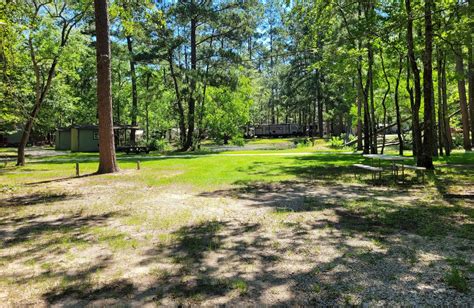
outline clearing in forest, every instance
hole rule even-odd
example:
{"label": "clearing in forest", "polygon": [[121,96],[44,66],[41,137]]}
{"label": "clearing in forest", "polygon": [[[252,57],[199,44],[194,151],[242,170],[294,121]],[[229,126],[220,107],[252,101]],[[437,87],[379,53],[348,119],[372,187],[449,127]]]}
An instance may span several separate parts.
{"label": "clearing in forest", "polygon": [[[152,155],[141,163],[141,170],[135,170],[135,156],[119,156],[120,174],[87,176],[97,169],[97,156],[82,154],[44,157],[21,168],[9,166],[0,169],[0,232],[2,241],[0,251],[0,298],[4,304],[60,305],[109,304],[256,304],[416,304],[425,305],[458,304],[471,305],[474,286],[474,252],[473,155],[456,153],[448,161],[462,167],[440,168],[422,185],[412,176],[405,185],[386,182],[375,187],[366,177],[354,179],[352,164],[363,161],[361,155],[334,153],[313,155],[277,156],[252,155],[240,156],[203,156],[165,158]],[[82,159],[81,167],[82,177],[74,178],[74,159]]]}

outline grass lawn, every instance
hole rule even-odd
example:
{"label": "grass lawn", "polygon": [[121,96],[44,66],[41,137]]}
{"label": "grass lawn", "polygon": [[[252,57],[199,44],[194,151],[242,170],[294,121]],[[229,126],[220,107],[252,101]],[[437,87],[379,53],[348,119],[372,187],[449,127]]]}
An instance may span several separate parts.
{"label": "grass lawn", "polygon": [[[438,169],[427,176],[427,182],[423,185],[414,174],[409,174],[405,184],[395,183],[386,171],[382,185],[372,185],[368,175],[356,178],[351,164],[365,161],[360,155],[329,150],[318,143],[315,147],[268,151],[233,151],[226,154],[163,157],[157,154],[146,156],[118,155],[121,173],[110,175],[91,175],[97,168],[97,154],[81,153],[34,157],[26,167],[0,166],[0,297],[5,305],[74,305],[151,304],[164,305],[191,304],[250,304],[315,305],[330,304],[411,305],[472,304],[474,285],[474,153],[455,153],[447,160],[437,160]],[[81,177],[74,177],[74,161],[80,161]],[[136,160],[141,160],[141,170],[136,170]]]}

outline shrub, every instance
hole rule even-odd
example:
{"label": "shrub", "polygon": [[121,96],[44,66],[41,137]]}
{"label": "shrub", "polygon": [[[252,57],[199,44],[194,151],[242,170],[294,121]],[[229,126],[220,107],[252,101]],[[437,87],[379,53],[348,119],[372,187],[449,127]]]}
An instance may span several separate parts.
{"label": "shrub", "polygon": [[164,139],[156,138],[158,139],[153,139],[149,142],[148,146],[150,149],[150,150],[162,152],[166,150],[169,146],[168,142]]}
{"label": "shrub", "polygon": [[241,136],[233,136],[231,140],[231,144],[238,146],[242,146],[241,147],[245,145],[245,141],[243,137]]}
{"label": "shrub", "polygon": [[460,133],[453,133],[452,138],[452,144],[453,148],[462,148],[464,144],[463,141],[463,135]]}
{"label": "shrub", "polygon": [[329,140],[329,145],[331,148],[340,149],[344,147],[344,141],[341,137],[335,136]]}
{"label": "shrub", "polygon": [[293,142],[296,147],[307,147],[312,145],[313,143],[311,139],[307,137],[303,138],[299,138],[295,139],[294,140]]}

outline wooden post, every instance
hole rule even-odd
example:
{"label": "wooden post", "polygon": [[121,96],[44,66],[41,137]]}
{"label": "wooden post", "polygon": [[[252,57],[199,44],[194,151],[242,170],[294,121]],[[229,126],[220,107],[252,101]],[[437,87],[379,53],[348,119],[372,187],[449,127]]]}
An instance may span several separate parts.
{"label": "wooden post", "polygon": [[79,163],[77,161],[75,165],[76,172],[76,176],[79,177],[80,175]]}
{"label": "wooden post", "polygon": [[140,161],[137,161],[137,170],[140,170]]}

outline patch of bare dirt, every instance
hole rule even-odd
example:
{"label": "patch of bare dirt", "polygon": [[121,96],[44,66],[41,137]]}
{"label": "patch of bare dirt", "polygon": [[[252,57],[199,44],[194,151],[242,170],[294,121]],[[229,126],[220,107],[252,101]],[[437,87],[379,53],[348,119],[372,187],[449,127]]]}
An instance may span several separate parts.
{"label": "patch of bare dirt", "polygon": [[[474,263],[474,242],[468,238],[446,235],[436,237],[420,235],[410,226],[402,224],[385,226],[393,212],[401,215],[397,206],[421,202],[435,192],[395,187],[372,187],[358,184],[330,185],[320,182],[253,183],[243,186],[218,189],[212,192],[197,192],[182,185],[171,188],[146,187],[137,182],[84,177],[45,184],[41,189],[59,191],[65,195],[15,195],[1,201],[6,206],[17,205],[21,211],[0,219],[1,250],[0,297],[7,304],[80,305],[173,305],[186,304],[215,305],[224,304],[255,305],[472,305],[472,291],[463,294],[446,284],[445,276],[451,267],[450,260],[457,259],[463,269]],[[387,210],[362,213],[356,206],[379,205]],[[474,289],[472,273],[466,272],[470,289]],[[448,208],[450,201],[440,201]],[[122,175],[133,177],[134,172]]]}

